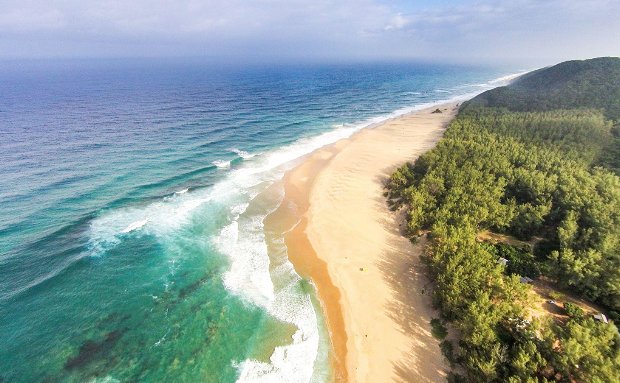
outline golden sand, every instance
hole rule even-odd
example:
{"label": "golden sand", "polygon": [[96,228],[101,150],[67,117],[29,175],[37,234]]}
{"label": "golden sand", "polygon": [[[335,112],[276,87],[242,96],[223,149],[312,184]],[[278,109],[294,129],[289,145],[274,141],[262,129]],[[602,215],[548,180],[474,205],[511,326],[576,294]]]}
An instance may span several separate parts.
{"label": "golden sand", "polygon": [[363,382],[439,382],[445,380],[447,366],[436,341],[430,333],[430,320],[438,315],[431,307],[428,284],[420,258],[423,244],[413,245],[401,235],[395,213],[389,211],[383,193],[383,182],[395,168],[432,148],[441,137],[447,125],[456,113],[457,107],[454,103],[439,106],[443,113],[431,113],[436,107],[409,114],[360,131],[350,138],[315,151],[285,176],[285,198],[279,209],[268,218],[269,222],[281,222],[290,259],[300,274],[314,282],[326,317],[332,344],[332,365],[336,381]]}

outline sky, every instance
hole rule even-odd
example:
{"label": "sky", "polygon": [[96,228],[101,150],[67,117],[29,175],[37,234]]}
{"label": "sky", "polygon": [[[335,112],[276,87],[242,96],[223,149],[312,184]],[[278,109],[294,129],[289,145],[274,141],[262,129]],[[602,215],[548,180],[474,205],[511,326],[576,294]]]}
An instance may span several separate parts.
{"label": "sky", "polygon": [[224,61],[375,61],[416,59],[457,62],[525,62],[550,63],[567,59],[620,55],[620,0],[480,0],[241,0],[111,0],[103,1],[73,0],[0,0],[0,58],[113,57],[199,57]]}

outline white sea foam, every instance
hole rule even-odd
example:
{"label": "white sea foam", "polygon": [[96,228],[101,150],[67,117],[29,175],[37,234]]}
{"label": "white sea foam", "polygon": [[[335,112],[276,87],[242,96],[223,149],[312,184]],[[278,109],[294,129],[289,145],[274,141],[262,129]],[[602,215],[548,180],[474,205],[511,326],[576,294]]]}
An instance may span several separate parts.
{"label": "white sea foam", "polygon": [[122,230],[122,233],[128,233],[141,228],[148,223],[148,219],[144,219],[142,220],[141,220],[133,222],[126,227],[126,228]]}
{"label": "white sea foam", "polygon": [[162,237],[177,229],[187,222],[192,212],[199,206],[210,200],[211,196],[205,193],[188,193],[164,198],[159,201],[143,206],[126,207],[105,212],[91,222],[89,230],[90,244],[93,255],[97,255],[109,248],[117,245],[121,240],[121,236],[138,229],[142,229],[146,233]]}
{"label": "white sea foam", "polygon": [[507,85],[514,80],[528,72],[526,70],[521,72],[515,73],[499,77],[483,83],[471,83],[459,85],[454,87],[453,90],[458,90],[470,88],[485,88],[478,91],[467,95],[471,95],[472,97],[486,90],[499,86]]}
{"label": "white sea foam", "polygon": [[[292,144],[260,155],[238,167],[227,172],[223,179],[211,187],[190,192],[184,190],[147,206],[122,208],[106,212],[92,221],[90,227],[91,244],[95,253],[119,243],[124,233],[139,229],[163,239],[185,225],[199,207],[209,203],[227,207],[229,220],[212,239],[220,251],[230,258],[230,267],[223,277],[225,285],[230,291],[251,303],[262,307],[279,320],[294,324],[298,328],[293,337],[291,344],[276,348],[268,363],[255,360],[247,360],[239,362],[240,382],[310,382],[319,347],[319,333],[316,315],[310,297],[299,290],[300,279],[289,262],[270,270],[270,261],[265,242],[263,227],[264,212],[260,214],[247,212],[250,201],[271,183],[281,178],[286,170],[292,167],[298,159],[317,149],[348,137],[362,129],[402,115],[448,102],[455,102],[469,99],[485,90],[508,82],[521,74],[514,74],[490,81],[475,92],[458,95],[448,99],[420,104],[368,119],[355,124],[341,124],[326,132],[313,137],[303,138]],[[219,168],[230,168],[230,161],[213,161]],[[238,154],[241,158],[246,153],[239,150]]]}
{"label": "white sea foam", "polygon": [[238,219],[239,215],[241,215],[246,210],[249,205],[249,203],[243,203],[233,207],[230,211],[232,215],[233,215],[235,220]]}
{"label": "white sea foam", "polygon": [[241,296],[259,306],[267,308],[274,299],[274,289],[269,270],[269,259],[265,245],[256,229],[262,230],[262,225],[249,225],[242,223],[243,236],[239,237],[240,223],[235,220],[221,230],[216,242],[220,251],[229,256],[231,262],[229,270],[224,275],[224,283],[227,288],[234,293]]}
{"label": "white sea foam", "polygon": [[285,346],[276,347],[270,358],[270,363],[250,359],[246,360],[239,365],[240,374],[238,382],[266,382],[270,383],[287,382],[309,382],[313,376],[314,364],[318,350],[319,338],[316,317],[311,301],[307,295],[301,295],[297,292],[284,291],[279,294],[279,299],[274,303],[270,313],[275,314],[279,319],[288,318],[287,322],[294,323],[299,328],[292,337],[292,344]]}
{"label": "white sea foam", "polygon": [[239,382],[307,382],[311,379],[319,344],[319,335],[316,314],[309,296],[300,290],[300,278],[295,272],[291,264],[287,262],[270,271],[270,261],[264,237],[263,219],[270,212],[265,211],[259,214],[242,214],[222,230],[216,240],[219,250],[231,257],[231,267],[224,277],[225,284],[230,290],[264,309],[277,319],[293,324],[297,327],[290,344],[276,348],[270,358],[270,363],[253,360],[245,360],[238,365],[240,373]]}
{"label": "white sea foam", "polygon": [[233,148],[229,150],[236,154],[243,159],[248,159],[252,158],[256,156],[256,154],[252,154],[246,151],[241,150],[239,149]]}
{"label": "white sea foam", "polygon": [[111,376],[106,376],[104,377],[100,377],[94,378],[89,381],[89,383],[118,383],[121,381]]}
{"label": "white sea foam", "polygon": [[507,75],[491,80],[487,83],[493,87],[498,86],[505,85],[528,72],[529,71],[520,71],[520,72]]}
{"label": "white sea foam", "polygon": [[174,193],[174,194],[179,195],[181,195],[186,193],[190,190],[187,188],[185,189],[183,189]]}
{"label": "white sea foam", "polygon": [[216,160],[212,162],[212,164],[219,168],[230,168],[231,164],[231,161],[220,160]]}

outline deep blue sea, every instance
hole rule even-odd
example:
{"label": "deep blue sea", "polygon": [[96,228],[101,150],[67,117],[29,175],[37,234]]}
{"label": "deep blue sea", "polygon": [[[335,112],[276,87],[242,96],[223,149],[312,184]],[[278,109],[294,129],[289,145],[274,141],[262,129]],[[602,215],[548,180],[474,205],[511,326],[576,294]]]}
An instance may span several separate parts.
{"label": "deep blue sea", "polygon": [[371,124],[429,104],[483,91],[502,83],[502,77],[518,71],[513,69],[414,63],[338,65],[223,66],[202,63],[197,60],[152,60],[105,60],[12,61],[0,63],[0,382],[155,382],[321,382],[330,380],[329,358],[330,344],[312,283],[299,277],[288,260],[283,242],[275,237],[276,250],[267,251],[263,219],[278,206],[282,192],[277,180],[302,156]]}

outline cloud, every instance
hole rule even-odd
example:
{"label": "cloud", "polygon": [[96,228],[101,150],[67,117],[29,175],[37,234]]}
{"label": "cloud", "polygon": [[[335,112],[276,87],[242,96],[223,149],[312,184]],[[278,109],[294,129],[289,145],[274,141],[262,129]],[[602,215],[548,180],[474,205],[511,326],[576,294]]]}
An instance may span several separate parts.
{"label": "cloud", "polygon": [[53,31],[61,29],[67,24],[62,13],[56,10],[32,9],[14,8],[0,14],[0,29],[3,33],[7,34],[35,33]]}
{"label": "cloud", "polygon": [[441,2],[425,1],[412,3],[393,0],[175,0],[152,1],[148,0],[111,0],[95,2],[72,0],[0,0],[0,56],[35,57],[56,56],[191,56],[263,58],[268,59],[302,59],[306,60],[430,58],[460,60],[513,59],[517,57],[559,57],[582,55],[619,54],[619,42],[614,36],[620,35],[620,2],[612,0],[566,0],[460,1]]}
{"label": "cloud", "polygon": [[434,46],[449,52],[445,57],[453,56],[469,59],[485,59],[489,57],[515,59],[522,57],[558,58],[585,57],[600,55],[620,55],[620,41],[615,36],[620,36],[620,2],[607,0],[591,0],[577,1],[555,0],[542,1],[528,0],[514,0],[512,1],[480,1],[444,7],[432,7],[401,15],[403,21],[398,28],[390,26],[389,31],[399,30],[401,33],[416,32],[408,35],[416,37],[410,41],[427,52]]}
{"label": "cloud", "polygon": [[390,22],[383,28],[387,31],[392,30],[398,30],[402,29],[407,26],[411,22],[408,18],[403,16],[402,13],[397,14],[391,18]]}

